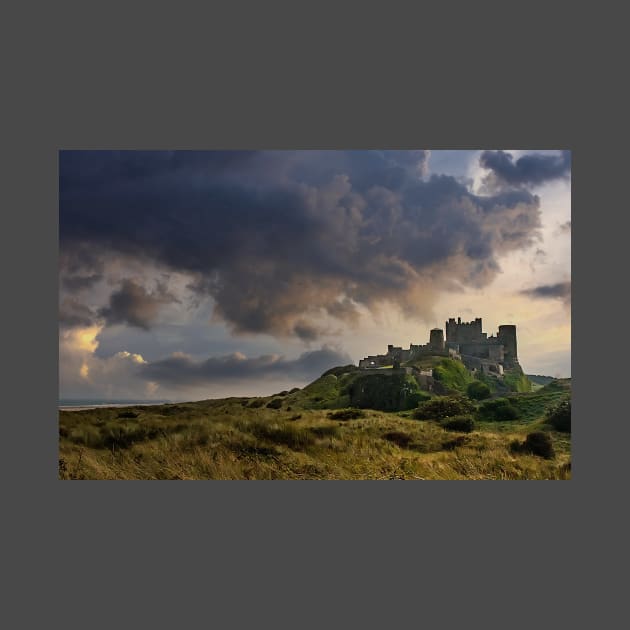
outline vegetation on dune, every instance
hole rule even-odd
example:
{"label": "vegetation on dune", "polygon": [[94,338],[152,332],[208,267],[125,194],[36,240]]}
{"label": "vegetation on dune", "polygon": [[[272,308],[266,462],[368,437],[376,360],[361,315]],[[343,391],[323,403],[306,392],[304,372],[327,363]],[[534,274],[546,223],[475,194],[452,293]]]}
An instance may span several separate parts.
{"label": "vegetation on dune", "polygon": [[321,377],[294,394],[290,394],[287,398],[288,404],[295,405],[309,409],[329,409],[342,408],[350,406],[350,398],[347,392],[347,388],[354,377],[354,372],[350,372],[340,373],[337,375],[330,373]]}
{"label": "vegetation on dune", "polygon": [[413,409],[423,400],[427,400],[430,396],[421,390],[415,378],[407,374],[394,374],[388,375],[375,373],[359,374],[349,385],[347,389],[351,405],[360,408],[367,408],[385,411],[401,411]]}
{"label": "vegetation on dune", "polygon": [[475,427],[475,422],[472,416],[461,415],[448,418],[442,421],[441,424],[446,430],[469,433],[473,431]]}
{"label": "vegetation on dune", "polygon": [[571,399],[566,399],[562,401],[555,407],[548,411],[546,418],[546,422],[552,426],[555,430],[563,432],[571,432]]}
{"label": "vegetation on dune", "polygon": [[526,422],[533,421],[547,416],[550,411],[561,403],[570,399],[571,393],[570,384],[565,381],[554,381],[547,385],[530,393],[517,393],[509,395],[510,403],[517,409],[519,419]]}
{"label": "vegetation on dune", "polygon": [[481,400],[491,397],[491,392],[490,387],[486,383],[476,380],[467,385],[466,392],[468,397],[474,400]]}
{"label": "vegetation on dune", "polygon": [[519,365],[505,371],[503,377],[504,384],[513,392],[532,392],[532,383],[527,376],[523,372]]}
{"label": "vegetation on dune", "polygon": [[472,413],[476,410],[474,404],[466,398],[458,396],[436,396],[430,400],[420,404],[413,414],[414,418],[422,420],[441,420],[457,416],[467,415]]}
{"label": "vegetation on dune", "polygon": [[510,447],[513,452],[525,452],[540,456],[549,459],[555,458],[555,452],[552,440],[548,433],[540,431],[528,433],[524,442],[514,441],[511,443]]}
{"label": "vegetation on dune", "polygon": [[349,365],[334,367],[326,371],[322,375],[323,378],[329,375],[333,375],[337,377],[345,374],[349,374],[354,373],[359,371],[358,367],[350,363]]}
{"label": "vegetation on dune", "polygon": [[555,380],[554,377],[541,375],[527,375],[527,377],[531,382],[542,386],[546,385]]}
{"label": "vegetation on dune", "polygon": [[456,390],[462,392],[466,391],[469,384],[473,382],[473,376],[466,368],[462,362],[454,359],[444,358],[433,369],[433,378],[437,381],[444,387],[451,390]]}
{"label": "vegetation on dune", "polygon": [[509,421],[517,419],[519,415],[518,409],[514,405],[511,399],[505,398],[498,398],[486,401],[481,404],[478,410],[478,415],[479,419],[487,421]]}
{"label": "vegetation on dune", "polygon": [[349,408],[341,410],[327,413],[329,418],[339,420],[350,420],[365,417],[365,413],[362,409]]}
{"label": "vegetation on dune", "polygon": [[[557,380],[532,393],[514,393],[506,397],[477,401],[465,396],[434,396],[406,410],[412,395],[420,391],[414,378],[408,374],[371,375],[342,365],[305,387],[267,397],[239,398],[151,406],[59,412],[59,476],[63,479],[567,479],[571,477],[570,408],[570,382]],[[351,403],[352,398],[392,408],[391,412]],[[504,420],[507,407],[517,410],[517,419]],[[568,412],[569,428],[560,421]],[[369,384],[370,393],[356,388]]]}

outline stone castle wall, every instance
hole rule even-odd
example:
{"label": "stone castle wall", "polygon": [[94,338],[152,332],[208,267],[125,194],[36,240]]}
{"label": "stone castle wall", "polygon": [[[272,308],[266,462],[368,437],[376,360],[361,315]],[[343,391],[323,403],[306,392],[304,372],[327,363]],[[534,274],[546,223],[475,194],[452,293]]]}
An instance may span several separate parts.
{"label": "stone castle wall", "polygon": [[482,319],[478,318],[470,322],[462,322],[459,316],[456,321],[453,317],[446,321],[446,341],[442,329],[431,329],[429,344],[419,345],[410,344],[409,350],[389,345],[387,353],[383,355],[369,356],[359,362],[359,368],[376,368],[403,362],[427,356],[440,356],[458,358],[466,357],[464,363],[468,362],[470,369],[480,369],[502,374],[504,367],[511,367],[518,362],[517,356],[516,325],[500,325],[497,336],[488,337],[482,330]]}

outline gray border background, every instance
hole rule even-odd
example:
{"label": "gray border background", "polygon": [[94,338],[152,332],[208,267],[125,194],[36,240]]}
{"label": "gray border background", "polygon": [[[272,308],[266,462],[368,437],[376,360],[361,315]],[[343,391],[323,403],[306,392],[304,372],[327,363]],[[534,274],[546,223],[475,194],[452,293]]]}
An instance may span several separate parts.
{"label": "gray border background", "polygon": [[[565,627],[574,620],[611,628],[622,582],[611,579],[624,547],[619,537],[628,521],[621,514],[622,447],[625,417],[613,411],[615,391],[623,391],[622,352],[602,360],[601,343],[624,313],[614,308],[627,248],[615,224],[623,194],[622,160],[612,146],[623,128],[623,19],[609,12],[605,17],[574,5],[478,3],[400,13],[393,3],[355,6],[354,12],[314,5],[267,3],[251,6],[233,2],[230,17],[208,3],[204,15],[191,15],[190,5],[149,3],[144,11],[74,3],[41,6],[22,16],[13,6],[3,19],[9,68],[4,85],[5,110],[4,247],[4,414],[5,516],[6,627],[22,628],[61,623],[65,628],[196,627],[241,628],[267,626],[295,628],[426,626],[433,629],[466,626],[493,628]],[[241,148],[567,148],[572,150],[573,292],[574,470],[571,482],[385,484],[337,482],[60,483],[57,479],[57,324],[58,150],[64,148],[210,149]]]}

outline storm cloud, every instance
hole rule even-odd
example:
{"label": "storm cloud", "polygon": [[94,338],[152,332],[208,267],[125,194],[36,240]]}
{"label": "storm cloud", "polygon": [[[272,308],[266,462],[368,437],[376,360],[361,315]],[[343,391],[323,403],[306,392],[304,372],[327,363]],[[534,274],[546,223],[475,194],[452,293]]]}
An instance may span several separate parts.
{"label": "storm cloud", "polygon": [[514,161],[512,154],[502,151],[484,151],[480,157],[480,164],[483,168],[490,169],[498,181],[514,186],[538,185],[556,179],[569,177],[571,168],[571,151],[562,151],[560,155],[526,154]]}
{"label": "storm cloud", "polygon": [[251,358],[238,353],[220,357],[212,357],[202,361],[197,361],[184,353],[140,366],[139,375],[143,378],[159,382],[161,386],[175,388],[179,386],[186,388],[211,384],[258,379],[276,380],[281,379],[291,379],[297,381],[311,381],[318,377],[326,370],[334,366],[352,364],[352,360],[347,354],[328,347],[304,353],[296,359],[289,360],[279,355],[267,355]]}
{"label": "storm cloud", "polygon": [[521,293],[526,296],[541,299],[561,299],[565,304],[570,304],[571,300],[571,282],[568,281],[549,285],[542,285],[521,291]]}
{"label": "storm cloud", "polygon": [[[498,256],[534,244],[540,229],[539,198],[524,189],[498,191],[493,195],[477,196],[452,176],[427,176],[428,151],[359,151],[95,152],[64,151],[60,153],[60,242],[64,257],[62,284],[70,294],[99,279],[108,262],[119,257],[147,262],[163,270],[181,273],[190,278],[189,291],[214,299],[214,318],[226,322],[233,332],[293,336],[310,343],[323,333],[317,319],[325,315],[350,324],[356,321],[360,306],[372,309],[384,302],[396,304],[407,313],[428,317],[437,292],[446,288],[486,286],[499,272]],[[99,313],[110,323],[125,323],[147,330],[169,297],[126,280]],[[508,153],[486,151],[484,161],[498,174],[514,182],[541,181],[566,168],[555,159],[521,158],[514,163]]]}
{"label": "storm cloud", "polygon": [[83,304],[73,297],[65,297],[62,301],[59,308],[59,323],[61,328],[88,327],[94,324],[96,317],[96,313],[87,306]]}
{"label": "storm cloud", "polygon": [[111,294],[108,305],[100,309],[99,314],[105,321],[109,325],[124,323],[141,329],[148,330],[157,317],[161,305],[178,301],[159,283],[154,292],[149,292],[141,285],[129,279],[124,279],[120,289]]}

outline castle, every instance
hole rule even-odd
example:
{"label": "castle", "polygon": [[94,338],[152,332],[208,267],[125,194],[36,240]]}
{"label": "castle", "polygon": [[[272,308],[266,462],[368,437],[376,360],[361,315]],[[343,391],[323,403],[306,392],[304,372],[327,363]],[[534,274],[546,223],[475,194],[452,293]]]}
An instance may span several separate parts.
{"label": "castle", "polygon": [[442,329],[436,328],[431,330],[428,344],[420,345],[410,344],[409,350],[389,345],[387,353],[383,355],[369,356],[359,361],[359,368],[371,369],[393,365],[400,367],[400,363],[421,358],[425,356],[443,356],[461,360],[468,369],[501,377],[505,369],[509,369],[518,365],[516,330],[516,325],[500,325],[496,336],[482,332],[482,319],[478,318],[470,322],[462,322],[459,316],[456,321],[453,317],[445,322],[446,340]]}

